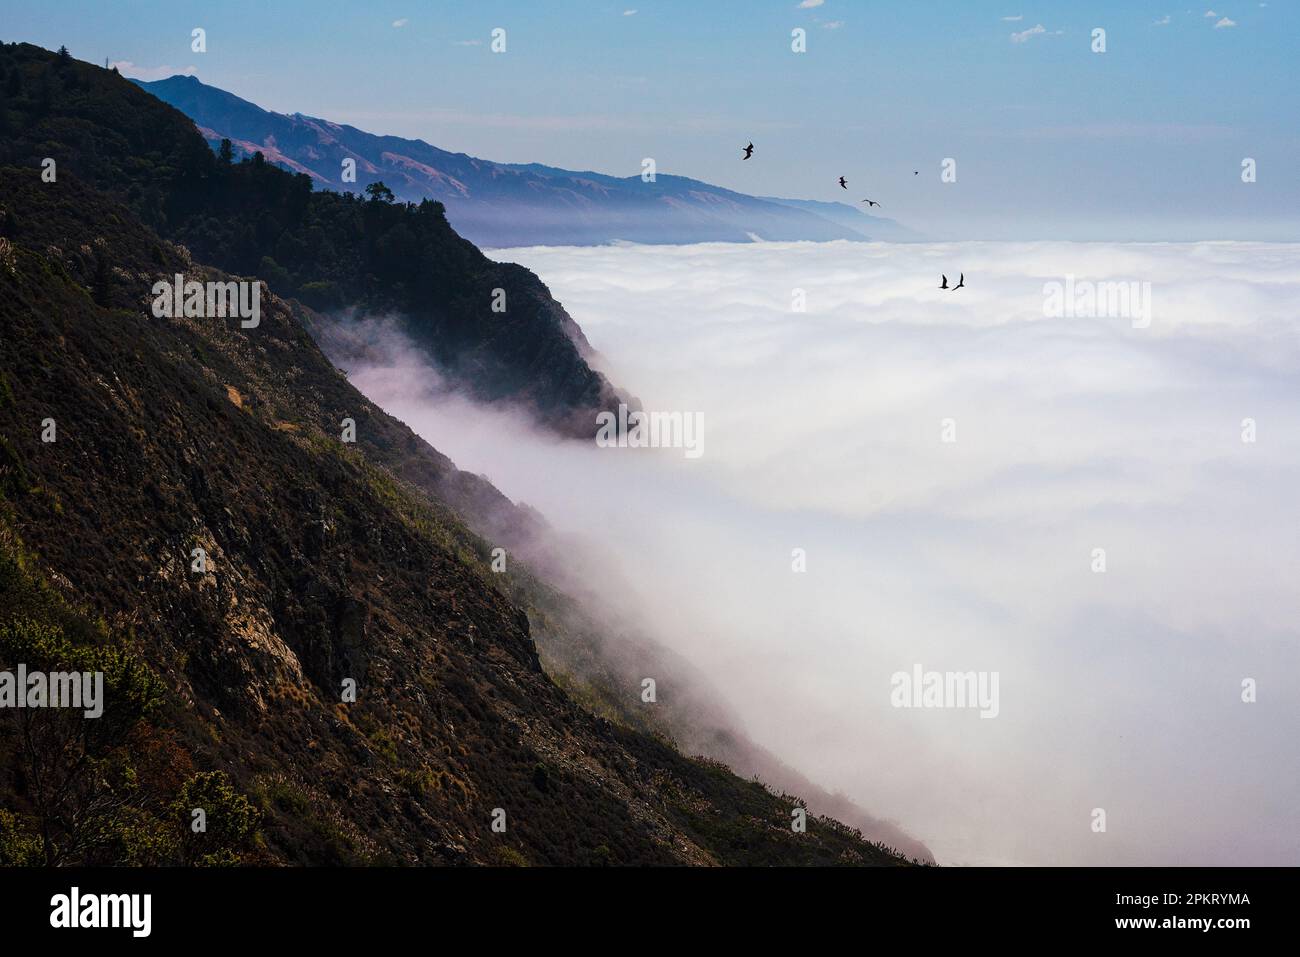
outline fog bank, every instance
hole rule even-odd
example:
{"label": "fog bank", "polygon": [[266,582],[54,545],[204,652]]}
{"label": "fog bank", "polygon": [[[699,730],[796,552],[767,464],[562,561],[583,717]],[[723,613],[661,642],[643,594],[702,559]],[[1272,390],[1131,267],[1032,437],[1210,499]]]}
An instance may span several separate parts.
{"label": "fog bank", "polygon": [[[345,364],[356,386],[457,462],[594,547],[573,546],[571,570],[599,592],[606,574],[632,588],[616,598],[643,628],[706,674],[755,739],[813,780],[906,827],[945,863],[1300,864],[1300,761],[1296,761],[1300,486],[1300,246],[1244,243],[1120,245],[1052,243],[884,245],[845,243],[512,249],[492,255],[533,268],[581,325],[613,380],[654,410],[700,415],[703,454],[555,441],[508,411],[478,407],[439,388],[436,375],[390,325],[364,326],[373,348],[366,362]],[[969,708],[896,708],[892,676],[915,669],[998,674],[996,718]],[[1122,314],[1053,316],[1044,284],[1138,283]],[[965,275],[965,289],[939,290],[939,275]],[[1257,682],[1257,701],[1242,702],[1244,680]]]}

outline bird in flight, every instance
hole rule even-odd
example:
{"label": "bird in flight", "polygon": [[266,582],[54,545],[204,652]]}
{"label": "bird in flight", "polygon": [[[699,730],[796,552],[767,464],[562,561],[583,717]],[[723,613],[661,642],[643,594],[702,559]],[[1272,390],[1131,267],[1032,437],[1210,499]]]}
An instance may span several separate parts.
{"label": "bird in flight", "polygon": [[841,176],[839,179],[839,184],[842,188],[847,189],[847,183],[845,177]]}
{"label": "bird in flight", "polygon": [[949,289],[948,282],[946,275],[941,275],[942,282],[941,283],[940,289]]}
{"label": "bird in flight", "polygon": [[964,273],[960,273],[959,282],[956,286],[952,287],[953,290],[965,287],[964,286]]}
{"label": "bird in flight", "polygon": [[917,175],[919,175],[919,171],[914,171],[914,176]]}
{"label": "bird in flight", "polygon": [[874,206],[877,207],[881,205],[877,202],[873,201],[869,199],[865,199],[861,202],[864,202],[868,204],[869,208]]}
{"label": "bird in flight", "polygon": [[744,160],[748,160],[752,155],[754,149],[754,145],[751,141],[744,149],[745,155],[741,158]]}

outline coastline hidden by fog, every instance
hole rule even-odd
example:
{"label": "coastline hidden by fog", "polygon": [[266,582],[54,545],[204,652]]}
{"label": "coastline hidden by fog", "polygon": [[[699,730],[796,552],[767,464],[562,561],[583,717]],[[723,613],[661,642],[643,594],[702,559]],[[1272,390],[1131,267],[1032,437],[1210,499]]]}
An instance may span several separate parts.
{"label": "coastline hidden by fog", "polygon": [[[861,9],[838,0],[701,8],[674,0],[642,9],[453,4],[435,12],[229,3],[186,13],[147,1],[128,16],[80,1],[45,8],[0,0],[0,675],[22,675],[0,706],[0,866],[45,868],[302,865],[559,866],[1288,865],[1300,860],[1295,530],[1300,472],[1298,184],[1284,173],[1294,154],[1294,41],[1300,13],[1283,4],[1174,13],[1109,2],[1078,9]],[[147,935],[169,918],[143,894],[127,922]],[[66,900],[112,901],[81,878],[57,889]]]}

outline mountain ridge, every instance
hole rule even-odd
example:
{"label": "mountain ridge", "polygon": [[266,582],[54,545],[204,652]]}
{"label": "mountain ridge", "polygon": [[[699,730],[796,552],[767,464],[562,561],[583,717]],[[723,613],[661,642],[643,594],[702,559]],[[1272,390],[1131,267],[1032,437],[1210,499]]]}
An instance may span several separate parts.
{"label": "mountain ridge", "polygon": [[[592,351],[578,327],[535,275],[518,265],[494,263],[450,227],[442,204],[430,199],[411,205],[380,194],[368,198],[313,189],[309,175],[288,173],[256,155],[247,163],[213,153],[188,117],[111,70],[89,75],[71,57],[52,71],[37,72],[38,48],[20,43],[7,48],[16,59],[0,101],[0,162],[36,168],[48,158],[56,162],[57,176],[74,174],[122,201],[151,229],[191,250],[196,259],[235,275],[258,276],[276,293],[322,311],[350,309],[399,317],[448,379],[478,400],[523,405],[535,420],[566,436],[593,436],[596,413],[634,400],[591,366]],[[18,115],[40,120],[25,128],[14,123]],[[61,156],[50,157],[52,142],[65,145]]]}
{"label": "mountain ridge", "polygon": [[[593,172],[568,170],[539,163],[500,163],[441,149],[425,141],[363,131],[351,125],[297,113],[275,113],[187,74],[161,80],[133,82],[190,116],[214,150],[226,138],[245,155],[260,151],[271,161],[310,176],[318,184],[338,191],[357,190],[381,180],[403,200],[435,199],[443,203],[457,232],[479,245],[495,247],[534,245],[591,245],[618,241],[674,244],[727,241],[910,240],[918,237],[892,220],[870,216],[848,205],[752,196],[676,174],[657,173],[653,182]],[[342,182],[342,161],[356,161],[356,184]]]}

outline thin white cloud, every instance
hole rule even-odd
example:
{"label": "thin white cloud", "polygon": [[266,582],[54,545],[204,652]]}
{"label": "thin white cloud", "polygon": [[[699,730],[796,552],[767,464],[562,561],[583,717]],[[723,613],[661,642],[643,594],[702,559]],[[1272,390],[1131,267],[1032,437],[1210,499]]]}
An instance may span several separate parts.
{"label": "thin white cloud", "polygon": [[1211,18],[1219,16],[1219,14],[1213,10],[1207,10],[1204,15],[1205,18]]}
{"label": "thin white cloud", "polygon": [[1237,26],[1237,22],[1225,16],[1214,24],[1215,29],[1229,28]]}
{"label": "thin white cloud", "polygon": [[198,69],[193,65],[182,67],[175,67],[168,65],[163,65],[156,67],[145,67],[126,60],[110,62],[110,67],[115,67],[124,76],[147,81],[151,81],[168,78],[175,75],[196,75]]}
{"label": "thin white cloud", "polygon": [[823,24],[823,29],[832,30],[836,30],[841,28],[845,22],[841,20],[836,20],[834,21],[829,21]]}
{"label": "thin white cloud", "polygon": [[798,8],[803,9],[809,9],[822,6],[825,0],[803,0],[798,4]]}
{"label": "thin white cloud", "polygon": [[454,41],[454,45],[466,47],[473,46],[477,46],[481,45],[482,41],[478,39],[473,39],[467,40]]}
{"label": "thin white cloud", "polygon": [[1002,21],[1007,22],[1018,22],[1023,20],[1023,15],[1016,15],[1012,16],[1005,16],[1001,18]]}
{"label": "thin white cloud", "polygon": [[408,18],[400,18],[393,21],[391,26],[394,28],[401,28],[408,24],[409,20]]}
{"label": "thin white cloud", "polygon": [[1034,36],[1043,34],[1047,32],[1045,28],[1042,24],[1038,24],[1021,32],[1014,32],[1009,36],[1012,43],[1025,43]]}
{"label": "thin white cloud", "polygon": [[636,9],[628,9],[623,11],[623,16],[628,17],[636,15],[639,11]]}
{"label": "thin white cloud", "polygon": [[1154,21],[1153,25],[1158,26],[1162,26],[1171,24],[1171,15],[1166,15],[1159,19]]}

